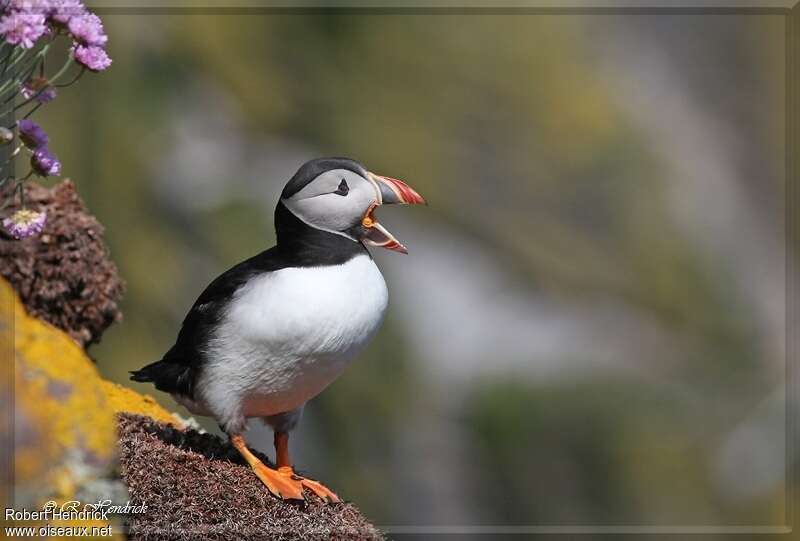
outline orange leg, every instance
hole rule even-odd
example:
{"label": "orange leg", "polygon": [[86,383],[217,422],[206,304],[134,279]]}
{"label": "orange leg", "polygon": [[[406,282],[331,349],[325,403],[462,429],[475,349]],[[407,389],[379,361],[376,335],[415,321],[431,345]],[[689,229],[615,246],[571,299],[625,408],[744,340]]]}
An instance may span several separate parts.
{"label": "orange leg", "polygon": [[288,446],[288,432],[282,432],[276,431],[274,435],[274,443],[276,451],[276,464],[278,472],[300,482],[302,486],[310,490],[323,500],[331,502],[339,502],[341,501],[335,493],[319,482],[296,475],[291,465]]}
{"label": "orange leg", "polygon": [[272,494],[282,499],[289,499],[304,500],[302,492],[302,485],[299,479],[296,479],[282,471],[277,471],[267,466],[256,457],[251,452],[247,447],[243,437],[239,434],[229,436],[232,444],[246,460],[257,476]]}

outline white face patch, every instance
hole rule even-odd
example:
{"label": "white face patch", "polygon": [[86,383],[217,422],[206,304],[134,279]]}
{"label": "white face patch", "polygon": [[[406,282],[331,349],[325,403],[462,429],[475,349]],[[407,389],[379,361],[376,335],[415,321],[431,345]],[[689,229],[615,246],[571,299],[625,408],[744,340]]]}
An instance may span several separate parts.
{"label": "white face patch", "polygon": [[344,231],[360,223],[370,206],[377,201],[379,196],[374,185],[356,173],[343,169],[335,169],[323,173],[307,184],[303,189],[286,199],[282,200],[285,206],[302,221],[318,229],[340,234]]}

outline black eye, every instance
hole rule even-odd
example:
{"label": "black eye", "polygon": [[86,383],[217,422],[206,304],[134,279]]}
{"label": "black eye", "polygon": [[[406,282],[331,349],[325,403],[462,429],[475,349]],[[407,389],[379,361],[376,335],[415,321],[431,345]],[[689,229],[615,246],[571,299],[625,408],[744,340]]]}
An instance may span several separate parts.
{"label": "black eye", "polygon": [[338,188],[334,193],[338,195],[345,196],[347,195],[349,191],[349,187],[344,179],[342,179],[340,184],[339,184]]}

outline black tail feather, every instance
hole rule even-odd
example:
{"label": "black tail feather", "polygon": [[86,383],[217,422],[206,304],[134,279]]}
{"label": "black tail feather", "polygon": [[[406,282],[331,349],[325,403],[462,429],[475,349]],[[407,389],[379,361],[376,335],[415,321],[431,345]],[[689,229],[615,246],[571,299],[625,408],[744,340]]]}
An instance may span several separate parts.
{"label": "black tail feather", "polygon": [[152,382],[153,380],[152,375],[149,369],[159,363],[153,363],[142,368],[138,370],[129,371],[130,376],[130,380],[138,382]]}
{"label": "black tail feather", "polygon": [[158,390],[170,393],[177,393],[191,398],[194,379],[191,367],[183,364],[174,363],[161,360],[150,364],[138,370],[130,371],[130,380],[138,382],[152,382]]}

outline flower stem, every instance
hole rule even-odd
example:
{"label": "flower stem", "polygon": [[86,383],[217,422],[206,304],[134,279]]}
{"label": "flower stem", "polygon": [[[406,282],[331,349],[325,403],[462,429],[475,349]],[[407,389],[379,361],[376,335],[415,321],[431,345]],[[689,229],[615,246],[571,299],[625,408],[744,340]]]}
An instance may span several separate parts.
{"label": "flower stem", "polygon": [[[13,202],[14,196],[13,198],[14,192],[12,192],[11,196],[8,197],[4,203],[0,206],[0,210],[3,210],[12,204]],[[12,178],[14,177],[10,177],[8,178]]]}
{"label": "flower stem", "polygon": [[62,88],[70,86],[76,83],[83,75],[87,70],[86,66],[81,66],[80,70],[73,79],[66,83],[57,84],[51,85],[58,88]]}
{"label": "flower stem", "polygon": [[[21,103],[9,109],[0,112],[0,117],[12,112],[14,112],[23,107],[29,104],[36,99],[36,97],[45,89],[40,89],[37,93]],[[73,63],[73,59],[70,55],[67,60],[57,74],[49,79],[50,84],[53,84],[67,72],[69,68]]]}
{"label": "flower stem", "polygon": [[[2,75],[5,76],[6,72],[10,69],[14,68],[20,61],[26,57],[28,50],[20,48],[16,48],[12,50],[11,59],[12,59],[10,63],[6,60],[4,64]],[[12,81],[5,81],[0,88],[4,88]]]}
{"label": "flower stem", "polygon": [[16,188],[19,193],[20,206],[21,210],[25,208],[25,200],[23,182],[20,178],[17,182]]}
{"label": "flower stem", "polygon": [[24,114],[22,118],[25,119],[29,118],[34,112],[44,104],[41,102],[39,102],[30,110],[25,114]]}
{"label": "flower stem", "polygon": [[2,71],[0,75],[4,75],[6,71],[8,66],[8,62],[15,50],[15,47],[8,44],[4,41],[3,46],[4,49],[8,45],[8,53],[6,53],[1,62],[3,67],[2,66]]}
{"label": "flower stem", "polygon": [[18,94],[19,88],[25,81],[29,79],[36,67],[36,63],[32,66],[26,66],[26,70],[22,77],[15,78],[12,85],[0,91],[0,97],[6,94],[10,94],[4,99],[3,104],[4,105],[14,100]]}
{"label": "flower stem", "polygon": [[[32,56],[17,71],[25,75],[22,77],[12,77],[0,84],[0,96],[4,96],[9,90],[14,90],[10,98],[3,101],[6,103],[14,98],[20,84],[25,82],[32,74],[36,68],[40,60],[43,60],[50,47],[50,43],[47,43]],[[25,55],[27,50],[22,49],[23,53],[8,67],[12,67],[18,63]]]}
{"label": "flower stem", "polygon": [[9,157],[4,163],[0,164],[0,171],[2,171],[9,164],[10,164],[19,153],[23,147],[22,143],[15,148],[15,149],[10,155]]}

